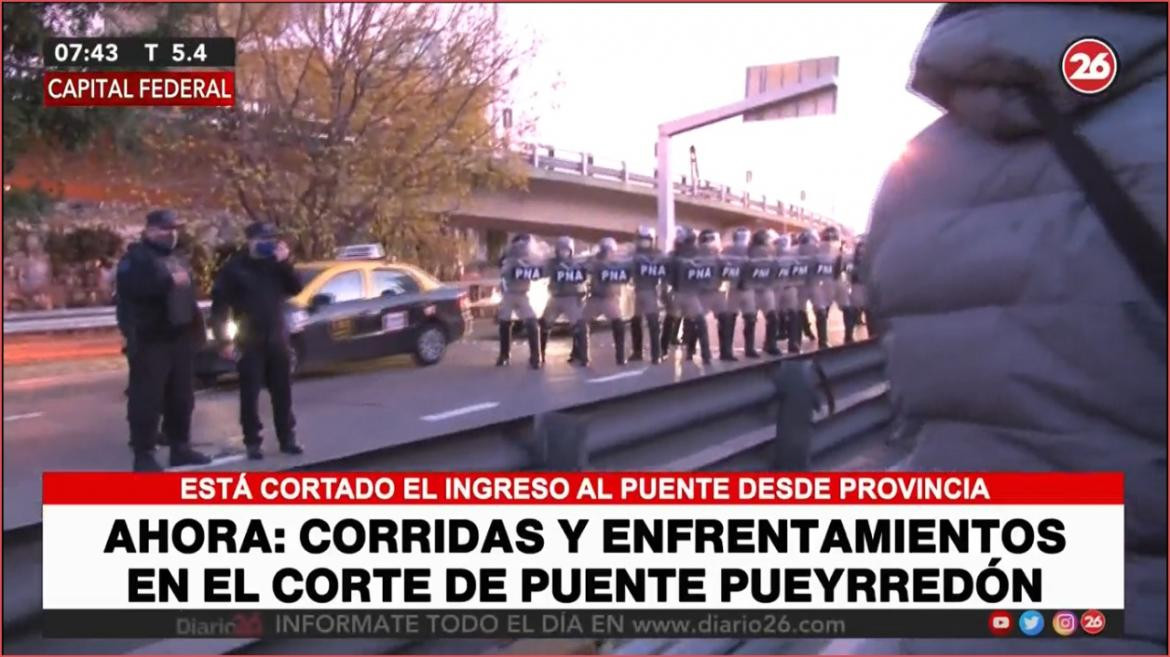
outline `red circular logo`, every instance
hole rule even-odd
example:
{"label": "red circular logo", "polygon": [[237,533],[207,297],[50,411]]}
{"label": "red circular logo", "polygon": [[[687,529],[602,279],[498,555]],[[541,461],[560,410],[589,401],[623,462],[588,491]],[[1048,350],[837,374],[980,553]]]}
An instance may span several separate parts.
{"label": "red circular logo", "polygon": [[1074,42],[1066,50],[1062,59],[1062,70],[1065,81],[1072,90],[1084,94],[1098,94],[1109,88],[1115,80],[1117,71],[1117,57],[1112,47],[1102,39],[1093,37],[1085,37]]}
{"label": "red circular logo", "polygon": [[988,620],[988,625],[990,633],[995,636],[1005,636],[1011,633],[1013,625],[1012,616],[1004,611],[994,611],[990,613]]}
{"label": "red circular logo", "polygon": [[1105,629],[1105,617],[1102,612],[1095,610],[1087,610],[1081,616],[1080,620],[1082,630],[1087,634],[1094,635],[1099,634]]}

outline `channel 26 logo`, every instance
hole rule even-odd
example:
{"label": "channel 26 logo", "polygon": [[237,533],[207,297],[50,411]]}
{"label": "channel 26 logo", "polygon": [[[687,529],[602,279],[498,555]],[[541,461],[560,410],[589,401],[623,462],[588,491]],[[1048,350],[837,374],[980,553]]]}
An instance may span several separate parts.
{"label": "channel 26 logo", "polygon": [[1081,615],[1080,622],[1083,632],[1090,635],[1096,635],[1101,633],[1105,628],[1106,622],[1104,614],[1097,610],[1087,610]]}
{"label": "channel 26 logo", "polygon": [[1063,55],[1061,65],[1065,82],[1072,90],[1085,95],[1099,94],[1109,88],[1116,78],[1118,66],[1116,51],[1105,40],[1095,37],[1084,37],[1070,44]]}

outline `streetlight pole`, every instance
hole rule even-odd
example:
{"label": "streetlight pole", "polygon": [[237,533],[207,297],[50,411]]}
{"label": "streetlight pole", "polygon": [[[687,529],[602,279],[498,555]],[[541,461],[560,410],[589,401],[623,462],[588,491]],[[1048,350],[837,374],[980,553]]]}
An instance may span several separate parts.
{"label": "streetlight pole", "polygon": [[675,227],[674,187],[670,167],[670,140],[673,136],[770,106],[789,103],[824,90],[836,87],[836,74],[801,82],[772,92],[752,97],[727,105],[661,124],[658,129],[657,156],[658,163],[657,184],[657,203],[658,215],[657,230],[664,253],[673,249]]}

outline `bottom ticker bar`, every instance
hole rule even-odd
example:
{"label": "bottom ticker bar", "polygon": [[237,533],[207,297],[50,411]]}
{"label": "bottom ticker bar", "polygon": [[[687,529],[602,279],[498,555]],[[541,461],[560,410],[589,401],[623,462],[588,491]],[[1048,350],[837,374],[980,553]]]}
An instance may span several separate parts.
{"label": "bottom ticker bar", "polygon": [[1091,610],[802,610],[798,611],[724,610],[424,610],[372,611],[338,610],[45,610],[44,635],[49,638],[255,637],[262,638],[392,637],[405,639],[460,638],[723,638],[800,637],[819,638],[982,638],[998,636],[1083,637],[1121,635],[1125,614],[1119,609]]}

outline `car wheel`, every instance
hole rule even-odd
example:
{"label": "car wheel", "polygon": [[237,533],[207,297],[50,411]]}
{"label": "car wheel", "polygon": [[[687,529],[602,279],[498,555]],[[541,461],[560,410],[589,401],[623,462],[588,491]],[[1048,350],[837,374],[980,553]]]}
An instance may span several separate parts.
{"label": "car wheel", "polygon": [[416,338],[414,356],[416,363],[422,366],[429,366],[438,363],[445,353],[447,342],[446,333],[439,324],[427,324],[421,330]]}

